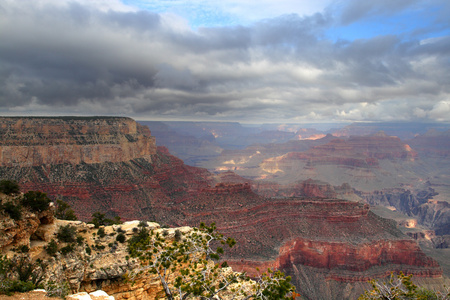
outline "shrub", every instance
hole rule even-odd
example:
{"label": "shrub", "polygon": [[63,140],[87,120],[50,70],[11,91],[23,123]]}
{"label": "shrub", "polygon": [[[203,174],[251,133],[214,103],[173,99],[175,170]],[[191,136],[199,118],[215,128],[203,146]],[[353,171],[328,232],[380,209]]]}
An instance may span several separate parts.
{"label": "shrub", "polygon": [[3,206],[4,211],[9,214],[10,217],[15,220],[20,220],[22,216],[21,207],[20,205],[15,205],[14,203],[10,202],[6,202]]}
{"label": "shrub", "polygon": [[32,282],[36,288],[44,278],[44,273],[46,266],[42,261],[38,259],[33,263],[28,257],[24,256],[19,256],[21,257],[16,257],[10,260],[11,264],[11,271],[17,273],[19,281],[28,282]]}
{"label": "shrub", "polygon": [[147,222],[141,220],[138,225],[138,227],[144,228],[149,226],[148,225]]}
{"label": "shrub", "polygon": [[20,192],[20,188],[18,183],[16,181],[8,180],[1,180],[0,183],[0,192],[1,192],[7,195],[16,194]]}
{"label": "shrub", "polygon": [[105,229],[103,228],[99,228],[97,232],[98,237],[101,238],[105,237],[106,236]]}
{"label": "shrub", "polygon": [[175,241],[179,242],[177,241],[180,241],[182,239],[182,235],[181,231],[177,229],[176,231],[175,229],[175,237],[174,235]]}
{"label": "shrub", "polygon": [[70,225],[68,225],[60,227],[57,233],[57,237],[59,241],[68,243],[72,243],[76,242],[76,233],[77,231],[75,227]]}
{"label": "shrub", "polygon": [[126,239],[125,235],[123,233],[119,233],[116,237],[116,241],[121,242],[119,243],[124,243]]}
{"label": "shrub", "polygon": [[[167,299],[189,299],[193,298],[204,299],[222,299],[222,294],[227,294],[228,298],[257,299],[277,299],[282,300],[293,299],[296,295],[290,277],[285,277],[282,272],[269,270],[265,273],[259,275],[253,283],[249,282],[245,274],[232,272],[228,274],[221,272],[219,264],[212,261],[220,258],[219,254],[223,254],[223,248],[218,247],[214,250],[212,243],[218,243],[232,247],[236,243],[234,239],[225,237],[219,233],[215,232],[216,228],[214,223],[208,226],[201,223],[199,229],[195,228],[186,238],[178,242],[167,241],[159,232],[149,234],[147,228],[141,228],[140,232],[129,239],[128,250],[131,257],[138,257],[141,262],[141,266],[134,269],[130,274],[131,280],[143,272],[148,272],[157,276]],[[250,286],[246,289],[238,283],[248,281]],[[172,275],[179,272],[180,275]]]}
{"label": "shrub", "polygon": [[89,246],[86,246],[85,250],[88,255],[91,255],[92,250],[91,249]]}
{"label": "shrub", "polygon": [[69,295],[70,291],[69,284],[65,281],[60,283],[52,282],[54,281],[49,281],[45,287],[45,289],[47,292],[47,297],[57,297],[65,299],[66,296]]}
{"label": "shrub", "polygon": [[358,300],[371,300],[394,299],[392,300],[401,299],[422,300],[427,299],[432,300],[449,299],[450,295],[450,290],[448,289],[444,292],[438,292],[429,290],[419,287],[412,282],[412,275],[405,276],[402,272],[398,275],[391,274],[389,281],[385,282],[381,282],[373,280],[370,282],[372,286],[373,290],[366,290],[364,294],[359,297]]}
{"label": "shrub", "polygon": [[30,249],[29,248],[27,245],[22,245],[18,247],[18,252],[23,253],[28,253]]}
{"label": "shrub", "polygon": [[51,201],[47,196],[45,193],[38,191],[30,191],[25,194],[21,201],[23,206],[29,207],[32,211],[37,212],[41,212],[49,208],[49,204]]}
{"label": "shrub", "polygon": [[78,245],[81,245],[83,243],[84,239],[82,236],[78,235],[76,238],[76,241]]}
{"label": "shrub", "polygon": [[74,251],[74,245],[72,244],[70,244],[60,249],[60,253],[64,255],[65,255]]}
{"label": "shrub", "polygon": [[55,240],[52,239],[44,248],[49,255],[54,256],[55,256],[58,250],[58,246]]}
{"label": "shrub", "polygon": [[148,229],[141,227],[142,228],[135,233],[129,240],[128,238],[128,252],[133,256],[139,256],[142,251],[147,250],[150,240],[150,235]]}
{"label": "shrub", "polygon": [[64,220],[77,220],[75,213],[68,203],[61,200],[56,200],[56,210],[55,215],[57,219]]}
{"label": "shrub", "polygon": [[92,216],[93,217],[90,223],[94,224],[95,226],[95,228],[99,228],[102,225],[108,226],[109,225],[118,224],[122,224],[122,223],[119,216],[114,217],[114,219],[110,219],[105,217],[105,214],[99,212],[95,212]]}
{"label": "shrub", "polygon": [[95,248],[99,249],[97,250],[101,250],[105,249],[105,246],[100,244],[96,244],[98,245],[95,245]]}

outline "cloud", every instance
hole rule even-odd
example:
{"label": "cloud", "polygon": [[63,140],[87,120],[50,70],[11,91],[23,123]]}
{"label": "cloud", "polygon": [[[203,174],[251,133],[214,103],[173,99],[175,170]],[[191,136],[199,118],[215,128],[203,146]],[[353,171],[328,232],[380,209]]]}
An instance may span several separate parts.
{"label": "cloud", "polygon": [[[448,80],[450,38],[446,35],[423,40],[406,39],[400,34],[387,34],[363,39],[334,41],[326,38],[326,32],[335,25],[340,15],[327,10],[307,14],[291,13],[239,25],[191,28],[185,19],[172,13],[155,12],[127,6],[117,1],[6,0],[0,6],[0,110],[6,114],[122,114],[140,118],[200,119],[250,121],[323,121],[436,119],[450,122],[450,114],[440,113],[447,111],[450,92]],[[353,1],[341,13],[346,22],[353,22],[374,14],[392,14],[416,5],[417,1],[381,2],[377,4],[363,4]]]}
{"label": "cloud", "polygon": [[355,22],[364,18],[379,15],[393,15],[398,12],[403,10],[407,8],[420,1],[414,0],[400,0],[392,1],[388,0],[366,1],[353,0],[349,0],[344,2],[345,3],[341,18],[342,23],[345,25]]}

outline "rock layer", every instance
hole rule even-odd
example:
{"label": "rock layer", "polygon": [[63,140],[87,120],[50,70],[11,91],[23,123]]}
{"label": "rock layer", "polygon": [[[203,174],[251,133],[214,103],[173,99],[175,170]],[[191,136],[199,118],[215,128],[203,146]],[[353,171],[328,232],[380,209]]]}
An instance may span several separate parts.
{"label": "rock layer", "polygon": [[[88,130],[82,132],[82,126],[70,134],[78,137],[65,145],[66,137],[47,147],[56,151],[55,145],[76,150],[65,159],[52,161],[48,158],[15,160],[14,166],[4,165],[0,166],[0,177],[19,180],[24,190],[42,190],[52,197],[67,200],[82,220],[89,220],[94,211],[106,212],[110,217],[119,215],[124,219],[147,219],[174,226],[190,225],[197,226],[202,222],[209,223],[216,222],[220,231],[237,239],[238,243],[228,256],[232,264],[251,270],[256,266],[278,266],[295,277],[296,285],[304,295],[314,296],[317,291],[304,289],[304,278],[299,270],[306,271],[312,268],[323,277],[319,280],[332,279],[343,282],[366,280],[370,275],[379,276],[398,269],[408,273],[424,276],[440,276],[442,272],[435,262],[429,259],[398,230],[393,223],[375,216],[365,204],[334,199],[303,199],[293,198],[275,199],[265,198],[252,192],[250,185],[243,183],[214,185],[218,181],[207,170],[187,166],[179,159],[169,154],[166,148],[156,148],[148,132],[136,125],[136,134],[134,138],[126,139],[134,124],[122,127],[116,124],[128,123],[128,119],[95,119],[82,120],[89,129],[97,123],[113,122],[110,129],[103,129],[109,142],[95,144]],[[90,162],[83,160],[77,147],[93,147],[98,150],[109,145],[118,145],[111,136],[115,136],[129,148],[138,147],[139,152],[122,152],[115,161],[97,151],[98,161]],[[325,186],[319,188],[311,182],[305,182],[301,186],[306,195],[334,197],[332,189]],[[33,136],[41,141],[30,142],[30,148],[45,147],[46,131],[39,129],[42,134]],[[29,145],[4,141],[2,147],[25,147]],[[38,128],[44,128],[46,120],[53,125],[54,119],[37,119]],[[376,152],[380,155],[365,157],[372,159],[385,159],[385,152]],[[413,156],[395,154],[393,158],[412,160]],[[405,249],[404,256],[395,252],[392,245]],[[78,123],[77,119],[72,120],[57,119],[57,122]],[[17,132],[19,129],[9,129],[2,132]],[[12,124],[9,118],[5,118],[6,124]],[[139,141],[145,142],[140,149]],[[59,131],[64,132],[65,124]]]}
{"label": "rock layer", "polygon": [[120,162],[127,161],[137,158],[143,158],[150,160],[152,155],[156,153],[155,142],[148,128],[138,124],[134,120],[127,118],[71,118],[45,118],[32,117],[28,118],[0,118],[0,166],[9,167],[24,166],[37,166],[45,164],[76,164],[85,163],[89,164],[109,162]]}

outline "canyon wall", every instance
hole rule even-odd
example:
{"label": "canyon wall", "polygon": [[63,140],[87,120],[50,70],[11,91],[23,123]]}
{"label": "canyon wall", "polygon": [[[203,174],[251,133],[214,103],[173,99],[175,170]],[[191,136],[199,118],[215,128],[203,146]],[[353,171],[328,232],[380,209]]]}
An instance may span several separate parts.
{"label": "canyon wall", "polygon": [[[71,204],[79,218],[89,221],[93,212],[100,211],[106,213],[108,217],[120,216],[123,220],[138,219],[150,220],[172,226],[197,226],[202,222],[208,223],[215,222],[222,233],[236,238],[238,244],[226,255],[232,265],[252,272],[256,271],[255,266],[278,266],[294,277],[295,284],[302,294],[311,299],[322,299],[315,296],[329,293],[319,288],[328,280],[350,284],[363,281],[372,276],[383,276],[393,270],[399,270],[419,276],[440,277],[442,270],[390,222],[371,213],[367,204],[333,199],[340,191],[330,186],[317,184],[313,181],[297,183],[305,198],[268,198],[255,194],[249,185],[242,180],[238,183],[218,183],[225,178],[237,178],[230,174],[215,176],[206,170],[185,165],[183,161],[173,156],[163,147],[156,147],[148,131],[126,118],[23,118],[0,118],[3,135],[2,147],[30,147],[33,155],[25,157],[17,156],[13,164],[8,158],[0,167],[0,178],[14,179],[20,183],[23,190],[42,190],[51,197],[65,200]],[[87,161],[81,149],[90,149],[95,152],[94,159]],[[323,299],[342,299],[342,293],[336,290],[333,297]],[[46,124],[58,124],[51,131],[47,130]],[[34,133],[31,121],[36,123],[38,134]],[[107,146],[126,149],[116,152]],[[56,151],[49,156],[43,155],[49,151]],[[348,190],[349,186],[341,186],[340,190]],[[107,155],[110,150],[118,155]],[[104,142],[96,142],[101,136]],[[413,158],[406,155],[405,159]],[[404,254],[399,254],[396,248]]]}
{"label": "canyon wall", "polygon": [[156,153],[155,141],[148,128],[138,124],[133,119],[116,117],[106,118],[102,117],[76,118],[69,117],[49,118],[30,117],[26,118],[12,118],[0,118],[0,166],[9,167],[19,166],[24,167],[38,166],[45,164],[78,164],[82,163],[91,164],[109,162],[120,162],[127,161],[137,158],[144,158],[151,161],[151,155]]}

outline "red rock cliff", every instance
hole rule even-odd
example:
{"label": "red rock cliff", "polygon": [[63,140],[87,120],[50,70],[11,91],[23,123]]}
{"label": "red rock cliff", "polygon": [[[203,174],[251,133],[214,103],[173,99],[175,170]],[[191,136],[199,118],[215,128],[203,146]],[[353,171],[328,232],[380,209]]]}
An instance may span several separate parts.
{"label": "red rock cliff", "polygon": [[37,166],[47,164],[61,164],[65,163],[74,164],[86,163],[90,164],[108,162],[120,162],[127,161],[137,158],[144,158],[151,161],[151,155],[156,153],[155,141],[148,128],[138,124],[133,119],[114,117],[109,118],[101,117],[78,118],[72,117],[48,118],[31,117],[27,118],[0,118],[0,166],[12,167],[17,166]]}

